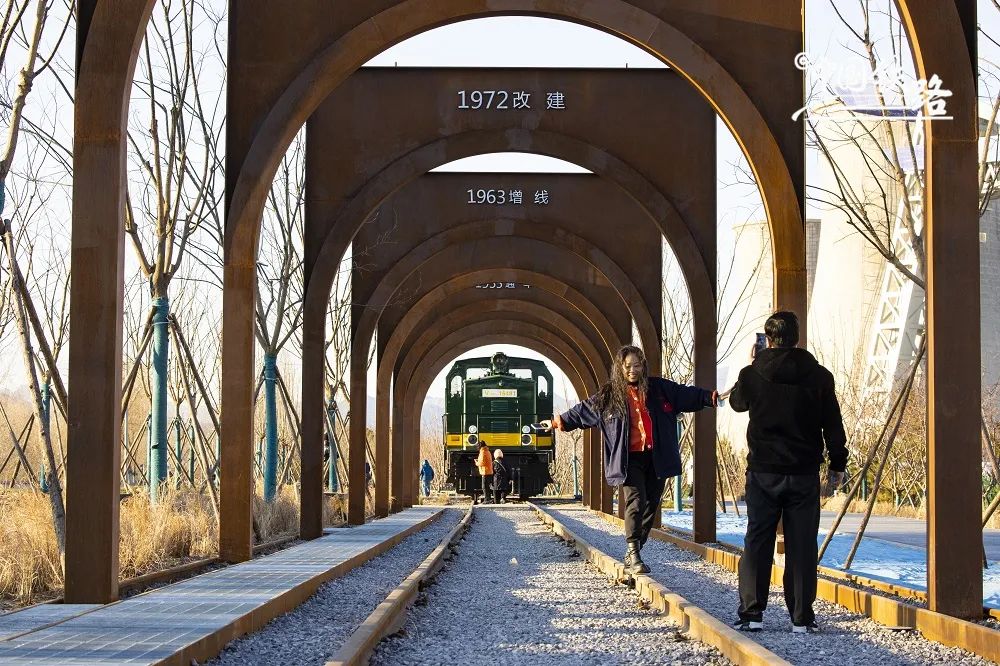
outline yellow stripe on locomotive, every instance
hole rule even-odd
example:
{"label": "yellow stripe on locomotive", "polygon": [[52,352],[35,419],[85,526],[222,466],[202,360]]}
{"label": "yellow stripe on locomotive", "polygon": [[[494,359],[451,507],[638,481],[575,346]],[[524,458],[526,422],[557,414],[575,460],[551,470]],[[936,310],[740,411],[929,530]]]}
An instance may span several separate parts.
{"label": "yellow stripe on locomotive", "polygon": [[[449,433],[446,438],[446,446],[452,448],[462,448],[468,446],[477,446],[480,440],[486,441],[489,446],[499,446],[503,447],[526,446],[549,447],[553,446],[554,440],[553,435],[532,435],[526,436],[516,432],[507,432],[503,433],[481,433],[476,435],[474,444],[469,442],[469,435]],[[530,439],[524,442],[525,437]]]}

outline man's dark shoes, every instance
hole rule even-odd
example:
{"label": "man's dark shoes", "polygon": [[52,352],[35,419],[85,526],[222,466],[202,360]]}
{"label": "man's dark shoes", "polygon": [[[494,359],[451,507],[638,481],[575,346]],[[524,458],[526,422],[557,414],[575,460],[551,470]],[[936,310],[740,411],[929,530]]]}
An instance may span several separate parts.
{"label": "man's dark shoes", "polygon": [[792,629],[792,633],[799,634],[815,634],[822,633],[817,623],[814,621],[805,625],[793,625]]}
{"label": "man's dark shoes", "polygon": [[763,621],[753,621],[741,619],[736,621],[733,625],[738,631],[745,632],[758,632],[763,630]]}
{"label": "man's dark shoes", "polygon": [[640,548],[637,543],[631,542],[628,544],[624,560],[625,568],[625,572],[631,575],[642,574],[650,573],[649,567],[642,562],[640,555]]}

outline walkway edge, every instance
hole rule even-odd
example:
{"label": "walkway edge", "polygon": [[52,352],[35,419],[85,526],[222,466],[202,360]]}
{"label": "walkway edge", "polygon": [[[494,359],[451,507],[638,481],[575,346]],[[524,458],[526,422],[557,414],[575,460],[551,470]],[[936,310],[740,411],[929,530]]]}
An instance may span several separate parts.
{"label": "walkway edge", "polygon": [[[949,616],[848,585],[819,577],[816,597],[841,606],[852,612],[863,615],[884,626],[914,628],[927,640],[963,649],[995,662],[1000,662],[1000,631],[983,625]],[[684,538],[670,531],[654,528],[650,536],[655,539],[669,543],[699,555],[703,559],[738,573],[739,554],[705,544],[700,544]],[[772,584],[782,585],[784,568],[774,563],[771,575]],[[623,519],[588,508],[612,525],[623,526]],[[820,573],[828,575],[826,567],[821,567]]]}
{"label": "walkway edge", "polygon": [[405,620],[406,611],[415,600],[423,584],[434,576],[440,569],[451,546],[458,542],[470,524],[473,516],[473,508],[470,507],[463,519],[443,538],[439,544],[411,574],[381,602],[362,624],[349,636],[347,640],[326,664],[326,666],[353,666],[367,663],[373,650],[383,638],[399,628]]}
{"label": "walkway edge", "polygon": [[[864,576],[856,573],[819,564],[818,569],[820,575],[844,581],[851,584],[880,591],[904,599],[908,599],[924,604],[928,602],[927,592],[901,584]],[[671,525],[661,528],[668,535],[680,536],[681,540],[686,540],[691,543],[692,533],[688,530]],[[985,616],[1000,620],[1000,608],[984,606],[983,612]],[[738,550],[738,547],[732,544],[725,544],[729,546]]]}
{"label": "walkway edge", "polygon": [[421,530],[442,515],[443,507],[423,520],[382,542],[307,580],[288,591],[268,601],[210,634],[186,646],[166,659],[157,662],[157,666],[188,666],[194,661],[201,663],[217,656],[228,643],[241,636],[256,631],[275,618],[295,608],[312,596],[321,584],[344,575],[359,566],[387,551],[411,535]]}
{"label": "walkway edge", "polygon": [[[736,664],[751,666],[782,665],[792,666],[791,664],[742,633],[725,624],[710,614],[646,575],[634,576],[637,592],[676,622],[692,637],[716,648]],[[551,525],[557,535],[572,543],[602,572],[618,580],[626,578],[623,564],[582,540],[550,514],[530,501],[530,506],[538,513],[544,523]]]}

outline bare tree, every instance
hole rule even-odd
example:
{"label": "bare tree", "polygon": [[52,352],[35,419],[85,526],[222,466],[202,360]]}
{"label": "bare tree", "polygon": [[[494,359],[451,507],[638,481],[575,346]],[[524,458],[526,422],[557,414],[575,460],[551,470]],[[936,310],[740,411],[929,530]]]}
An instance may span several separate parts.
{"label": "bare tree", "polygon": [[[170,296],[172,280],[180,275],[191,242],[207,226],[206,236],[212,237],[221,200],[218,178],[221,164],[217,148],[222,135],[222,65],[215,45],[199,51],[198,43],[208,36],[214,45],[221,17],[211,15],[209,8],[194,0],[175,0],[159,3],[149,24],[134,83],[133,108],[137,113],[128,134],[130,164],[139,165],[130,176],[124,224],[153,302],[151,383],[152,405],[151,415],[152,443],[148,474],[151,495],[156,498],[160,484],[166,479],[169,457],[167,404],[170,346]],[[185,279],[197,281],[200,276],[190,270]]]}
{"label": "bare tree", "polygon": [[[7,126],[6,140],[0,151],[0,213],[4,213],[8,194],[14,192],[12,199],[15,220],[27,224],[38,216],[51,190],[37,186],[37,161],[33,164],[29,161],[26,170],[32,177],[23,181],[23,188],[11,188],[11,178],[16,175],[23,128],[31,125],[25,117],[29,96],[38,78],[49,69],[72,21],[72,8],[47,0],[9,0],[0,18],[0,69],[4,82],[0,102]],[[65,390],[56,362],[65,337],[65,320],[46,312],[46,321],[55,323],[45,330],[26,275],[32,276],[33,240],[21,234],[17,240],[10,220],[0,220],[0,230],[7,259],[5,283],[7,303],[10,307],[2,325],[16,324],[28,386],[30,390],[39,436],[48,467],[46,481],[52,508],[53,524],[61,557],[65,549],[65,512],[59,475],[63,456],[57,456],[53,447],[48,390],[50,380],[55,384],[60,408],[65,409]],[[20,58],[22,63],[15,78],[9,75],[10,58]],[[43,38],[48,28],[57,35],[53,43],[46,44]],[[27,271],[22,269],[19,257],[28,256]],[[54,17],[53,8],[69,10],[61,16]],[[54,328],[57,336],[55,347],[49,337]],[[65,289],[54,292],[65,295]]]}
{"label": "bare tree", "polygon": [[[946,94],[934,81],[918,81],[912,73],[906,33],[892,3],[860,0],[852,7],[842,2],[829,2],[848,41],[841,47],[867,70],[866,90],[843,87],[821,78],[813,81],[806,122],[808,147],[818,152],[830,175],[829,183],[813,183],[807,188],[810,201],[844,222],[883,259],[886,271],[913,285],[911,311],[924,312],[926,263],[923,214],[926,197],[923,134],[923,111],[946,101]],[[855,402],[855,428],[848,446],[860,470],[848,492],[841,517],[855,494],[869,492],[867,514],[871,513],[880,485],[888,488],[896,507],[922,497],[925,486],[926,430],[924,405],[910,405],[910,398],[924,399],[919,371],[924,349],[922,324],[911,339],[900,332],[899,338],[912,347],[883,379],[891,388],[883,394],[869,392],[873,380],[859,376],[872,370],[863,361],[855,379],[861,386]],[[996,119],[1000,105],[1000,78],[992,60],[979,59],[980,107],[989,109],[980,121],[980,215],[984,214],[995,200],[998,152]],[[874,486],[868,491],[868,470],[874,471]],[[983,442],[991,457],[996,457],[991,444]],[[980,29],[983,39],[994,41]]]}
{"label": "bare tree", "polygon": [[[261,254],[257,267],[255,334],[263,354],[264,416],[263,488],[265,501],[274,501],[278,483],[279,449],[278,395],[280,387],[277,360],[280,352],[294,337],[302,318],[303,286],[303,263],[302,256],[305,180],[304,156],[305,148],[304,133],[300,132],[282,160],[265,206]],[[286,415],[294,409],[289,400],[282,400]],[[283,459],[289,461],[294,457],[289,447],[283,451]],[[290,435],[297,429],[297,417],[289,423]]]}

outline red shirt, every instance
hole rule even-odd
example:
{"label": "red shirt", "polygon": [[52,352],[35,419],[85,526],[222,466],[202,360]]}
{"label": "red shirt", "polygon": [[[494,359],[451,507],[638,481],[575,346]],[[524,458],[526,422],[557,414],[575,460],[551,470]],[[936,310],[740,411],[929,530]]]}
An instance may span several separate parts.
{"label": "red shirt", "polygon": [[629,386],[628,392],[630,432],[629,447],[629,452],[638,452],[651,450],[653,445],[651,419],[645,401],[636,388]]}

